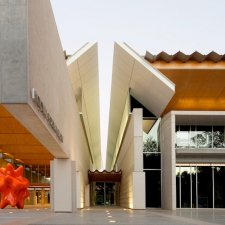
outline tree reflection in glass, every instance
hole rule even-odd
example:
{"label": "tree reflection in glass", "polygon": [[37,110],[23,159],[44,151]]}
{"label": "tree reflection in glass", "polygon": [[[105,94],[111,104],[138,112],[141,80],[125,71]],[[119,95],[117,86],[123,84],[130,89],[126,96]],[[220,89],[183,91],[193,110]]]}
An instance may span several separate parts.
{"label": "tree reflection in glass", "polygon": [[223,148],[225,147],[224,136],[224,126],[214,126],[213,129],[213,146],[216,148]]}

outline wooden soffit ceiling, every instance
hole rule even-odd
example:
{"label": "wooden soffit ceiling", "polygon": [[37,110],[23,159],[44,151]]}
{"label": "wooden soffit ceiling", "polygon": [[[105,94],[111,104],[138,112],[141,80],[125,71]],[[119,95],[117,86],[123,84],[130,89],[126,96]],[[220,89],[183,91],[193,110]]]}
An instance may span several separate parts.
{"label": "wooden soffit ceiling", "polygon": [[89,169],[88,174],[89,182],[120,182],[121,180],[122,175],[122,171],[121,170],[117,172],[113,170],[109,172],[110,171],[103,170],[105,171],[97,171],[99,170],[91,171]]}
{"label": "wooden soffit ceiling", "polygon": [[13,117],[4,107],[5,106],[0,105],[0,152],[10,154],[14,159],[18,159],[28,165],[45,165],[43,164],[49,165],[53,157],[46,148],[42,145],[40,143],[32,134]]}
{"label": "wooden soffit ceiling", "polygon": [[175,94],[165,109],[163,114],[164,114],[172,110],[195,110],[221,111],[225,111],[225,66],[224,69],[196,69],[192,68],[188,69],[160,69],[160,71],[176,84],[176,90]]}

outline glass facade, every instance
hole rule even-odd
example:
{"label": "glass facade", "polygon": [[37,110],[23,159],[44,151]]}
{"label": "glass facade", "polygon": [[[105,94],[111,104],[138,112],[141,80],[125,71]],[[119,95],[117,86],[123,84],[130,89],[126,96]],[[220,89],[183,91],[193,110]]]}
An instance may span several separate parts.
{"label": "glass facade", "polygon": [[106,205],[113,206],[118,206],[119,204],[119,186],[120,186],[118,182],[91,182],[90,186],[91,188],[91,205],[94,206],[102,206]]}
{"label": "glass facade", "polygon": [[177,208],[225,208],[225,166],[214,166],[216,167],[208,166],[176,166],[176,190],[177,204]]}
{"label": "glass facade", "polygon": [[23,163],[19,160],[13,159],[15,158],[11,155],[6,153],[0,153],[0,167],[6,167],[7,164],[10,163],[14,166],[15,169],[19,167],[20,166],[24,166],[24,176],[28,179],[30,183],[30,188],[29,186],[28,190],[30,194],[30,198],[25,200],[25,205],[39,206],[44,207],[48,207],[50,203],[50,166],[48,165],[27,165]]}
{"label": "glass facade", "polygon": [[143,118],[143,162],[145,174],[146,184],[146,207],[150,207],[159,208],[161,207],[161,156],[159,140],[159,134],[160,118],[156,121]]}
{"label": "glass facade", "polygon": [[176,128],[176,148],[225,148],[225,127],[223,126],[206,126],[186,125],[177,125]]}

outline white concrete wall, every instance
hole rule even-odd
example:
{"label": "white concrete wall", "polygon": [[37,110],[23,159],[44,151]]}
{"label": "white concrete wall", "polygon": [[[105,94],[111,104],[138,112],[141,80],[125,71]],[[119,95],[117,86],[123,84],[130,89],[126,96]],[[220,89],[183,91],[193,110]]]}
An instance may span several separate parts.
{"label": "white concrete wall", "polygon": [[[75,206],[79,208],[84,206],[85,185],[88,183],[87,172],[90,167],[90,159],[86,141],[78,109],[70,81],[67,67],[50,2],[50,0],[17,0],[13,1],[3,0],[0,3],[0,78],[1,82],[0,89],[0,101],[31,133],[52,153],[55,158],[59,158],[63,161],[62,157],[68,160],[76,161],[76,167],[72,168],[69,163],[62,164],[58,161],[51,166],[53,182],[52,196],[51,200],[56,211],[69,211],[74,210]],[[63,143],[59,140],[47,121],[34,103],[31,93],[33,87],[40,98],[47,111],[63,136]],[[67,192],[65,197],[68,201],[71,196],[72,192],[76,192],[72,203],[60,204],[61,198],[61,193],[63,190]],[[73,172],[77,174],[78,180],[70,176]],[[69,176],[64,176],[67,171]],[[74,189],[71,189],[71,183]]]}
{"label": "white concrete wall", "polygon": [[175,142],[175,115],[171,112],[170,112],[163,117],[161,121],[160,132],[160,145],[161,149],[162,165],[161,170],[162,168],[162,207],[163,209],[174,210],[176,209],[176,163]]}
{"label": "white concrete wall", "polygon": [[[50,132],[62,149],[72,160],[76,160],[76,153],[77,144],[74,137],[78,135],[78,129],[76,128],[78,123],[78,110],[73,94],[72,88],[69,77],[66,63],[55,21],[50,2],[49,0],[28,0],[28,45],[29,53],[28,57],[29,61],[29,71],[28,69],[29,85],[28,92],[29,94],[28,103],[46,126]],[[48,112],[51,116],[63,136],[63,143],[59,141],[55,134],[46,122],[38,110],[31,97],[31,90],[34,88],[40,97]]]}
{"label": "white concrete wall", "polygon": [[143,171],[143,152],[142,123],[142,109],[134,109],[130,118],[126,131],[117,162],[117,166],[118,170],[122,169],[122,176],[120,192],[120,206],[123,207],[135,209],[145,209],[145,175]]}
{"label": "white concrete wall", "polygon": [[[67,67],[54,18],[50,3],[50,1],[42,0],[30,0],[29,3],[29,67],[30,89],[35,88],[38,94],[63,135],[63,143],[59,142],[57,138],[55,138],[58,143],[64,152],[66,152],[71,160],[76,160],[76,175],[77,173],[76,184],[77,189],[76,204],[77,208],[83,208],[85,200],[85,187],[88,183],[87,171],[90,167],[90,157],[77,104],[74,95],[71,82],[69,76]],[[33,109],[40,117],[44,123],[45,123],[33,102],[29,94],[29,103]],[[55,135],[49,128],[49,132],[54,136]]]}
{"label": "white concrete wall", "polygon": [[79,150],[77,153],[76,169],[77,173],[77,184],[78,188],[77,191],[77,208],[83,208],[87,206],[89,206],[84,203],[90,200],[88,199],[86,199],[85,190],[86,184],[87,186],[89,182],[88,179],[88,170],[92,167],[92,163],[90,159],[90,154],[88,148],[87,142],[81,122],[80,121],[79,128],[79,135],[77,138],[77,143],[79,143]]}
{"label": "white concrete wall", "polygon": [[1,83],[0,88],[0,103],[23,103],[27,102],[27,52],[28,48],[27,43],[27,0],[19,0],[13,1],[5,0],[1,0],[0,3],[0,79]]}
{"label": "white concrete wall", "polygon": [[53,197],[54,201],[53,202],[53,210],[56,212],[74,212],[76,209],[76,185],[73,184],[76,180],[75,162],[70,160],[71,159],[54,159],[53,163],[51,166],[52,171],[51,172],[51,176],[52,180],[51,180],[53,188]]}

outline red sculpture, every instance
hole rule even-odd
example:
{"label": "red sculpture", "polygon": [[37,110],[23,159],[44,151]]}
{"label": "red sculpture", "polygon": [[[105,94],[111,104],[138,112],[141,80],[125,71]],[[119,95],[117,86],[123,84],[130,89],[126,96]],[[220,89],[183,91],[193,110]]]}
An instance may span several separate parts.
{"label": "red sculpture", "polygon": [[28,196],[29,198],[29,193],[27,188],[29,187],[29,181],[25,178],[23,176],[24,167],[22,166],[21,166],[14,170],[13,166],[9,163],[10,164],[7,164],[6,168],[0,168],[0,189],[1,197],[0,208],[2,209],[6,207],[7,205],[11,205],[13,207],[18,206],[16,207],[20,209],[24,208],[24,201]]}

